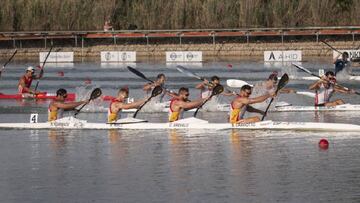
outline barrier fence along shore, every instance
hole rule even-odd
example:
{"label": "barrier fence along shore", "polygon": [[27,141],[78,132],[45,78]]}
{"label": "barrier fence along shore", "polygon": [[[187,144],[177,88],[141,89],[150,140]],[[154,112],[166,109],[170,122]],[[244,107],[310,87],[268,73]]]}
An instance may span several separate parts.
{"label": "barrier fence along shore", "polygon": [[325,40],[338,49],[354,49],[360,45],[360,27],[352,27],[324,27],[292,28],[275,28],[267,29],[263,28],[227,30],[228,29],[214,30],[147,30],[117,31],[105,32],[101,31],[43,32],[0,32],[0,57],[7,57],[12,54],[12,49],[18,49],[17,57],[39,57],[39,52],[46,51],[51,46],[57,47],[57,51],[66,52],[74,52],[74,58],[85,57],[100,57],[101,51],[123,51],[136,52],[137,57],[165,57],[167,51],[201,51],[204,57],[241,56],[263,56],[265,51],[278,51],[295,50],[302,51],[303,57],[312,56],[333,56],[333,51],[320,41]]}

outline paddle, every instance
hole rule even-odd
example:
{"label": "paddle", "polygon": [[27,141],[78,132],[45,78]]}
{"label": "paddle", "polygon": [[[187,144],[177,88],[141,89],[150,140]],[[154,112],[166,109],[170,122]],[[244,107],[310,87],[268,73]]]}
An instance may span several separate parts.
{"label": "paddle", "polygon": [[0,76],[1,78],[1,74],[2,72],[5,68],[7,64],[9,64],[14,57],[17,53],[17,50],[15,50],[11,57],[7,60],[3,66],[0,71]]}
{"label": "paddle", "polygon": [[[51,50],[52,52],[53,47],[51,45],[51,47],[44,61],[43,60],[43,65],[42,65],[41,70],[43,73],[43,69],[49,56],[50,56]],[[37,81],[34,91],[35,93],[39,84],[40,78],[38,78]]]}
{"label": "paddle", "polygon": [[201,109],[205,103],[209,101],[213,96],[221,94],[224,90],[223,86],[221,85],[216,85],[213,89],[211,94],[210,97],[203,101],[203,102],[196,110],[194,114],[194,116],[195,118],[198,112],[200,108]]}
{"label": "paddle", "polygon": [[136,75],[144,79],[145,80],[150,81],[148,82],[154,83],[154,81],[149,79],[150,78],[147,78],[144,74],[137,70],[129,66],[127,66],[128,70],[135,74]]}
{"label": "paddle", "polygon": [[161,94],[163,89],[161,86],[156,86],[152,91],[151,96],[137,109],[133,116],[133,118],[135,118],[137,114],[147,102],[149,102],[152,98],[157,96]]}
{"label": "paddle", "polygon": [[[331,45],[329,44],[325,41],[320,41],[329,47],[333,50],[341,54],[345,53],[343,52],[342,52],[339,50],[335,48]],[[360,48],[360,46],[359,46],[354,50],[359,50]]]}
{"label": "paddle", "polygon": [[[143,79],[152,83],[156,83],[154,81],[148,78],[142,73],[136,69],[129,66],[127,66],[128,70],[141,78],[143,78]],[[162,87],[165,91],[172,93],[173,93],[173,91],[166,88]]]}
{"label": "paddle", "polygon": [[[88,101],[90,102],[90,101],[95,99],[101,96],[102,92],[100,88],[95,88],[92,92]],[[76,113],[74,115],[75,118],[76,116],[88,103],[83,104],[77,111],[76,109]]]}
{"label": "paddle", "polygon": [[[301,70],[311,75],[319,78],[322,79],[319,75],[314,74],[309,70],[304,67],[301,66],[296,64],[292,63],[292,65]],[[347,91],[351,90],[350,89],[346,87],[333,82],[329,80],[326,80],[326,81],[331,83],[332,84],[341,88]],[[355,94],[360,95],[360,93],[356,91],[355,90]]]}
{"label": "paddle", "polygon": [[[285,73],[281,78],[279,82],[276,90],[275,93],[276,95],[279,91],[279,90],[283,88],[288,83],[289,79],[288,75]],[[266,116],[271,104],[272,104],[272,103],[274,99],[275,98],[272,98],[269,103],[267,107],[261,120],[263,121]]]}
{"label": "paddle", "polygon": [[[184,67],[180,65],[175,66],[177,67],[177,70],[189,76],[189,77],[193,77],[202,81],[204,81],[206,80],[195,73]],[[230,92],[234,94],[236,94],[235,92],[230,90],[226,88],[225,89],[229,92]],[[209,83],[212,85],[215,85],[210,81]]]}
{"label": "paddle", "polygon": [[[227,84],[229,87],[236,88],[240,88],[244,85],[247,85],[254,86],[250,84],[245,81],[241,80],[233,79],[229,79],[227,80]],[[303,91],[296,91],[295,94],[306,96],[308,97],[315,98],[315,94],[311,92]]]}

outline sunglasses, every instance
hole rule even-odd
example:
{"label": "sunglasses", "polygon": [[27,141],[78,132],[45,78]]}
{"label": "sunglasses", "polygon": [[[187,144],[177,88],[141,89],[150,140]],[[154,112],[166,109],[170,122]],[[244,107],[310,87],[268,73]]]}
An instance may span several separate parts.
{"label": "sunglasses", "polygon": [[64,98],[67,98],[68,95],[66,94],[61,96]]}
{"label": "sunglasses", "polygon": [[249,95],[253,92],[250,91],[246,91],[244,92]]}
{"label": "sunglasses", "polygon": [[188,97],[190,95],[188,94],[190,93],[184,95]]}

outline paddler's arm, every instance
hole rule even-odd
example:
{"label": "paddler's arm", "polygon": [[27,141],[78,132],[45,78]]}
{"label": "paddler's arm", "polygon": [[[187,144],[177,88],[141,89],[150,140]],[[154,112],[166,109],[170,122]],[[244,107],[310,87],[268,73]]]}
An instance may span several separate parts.
{"label": "paddler's arm", "polygon": [[260,110],[249,105],[248,105],[246,109],[248,112],[257,113],[262,114],[260,115],[264,115],[264,111]]}
{"label": "paddler's arm", "polygon": [[143,98],[145,99],[138,100],[131,103],[118,103],[116,106],[117,108],[122,109],[128,109],[137,108],[143,104],[147,99],[148,98]]}
{"label": "paddler's arm", "polygon": [[221,93],[221,95],[228,96],[234,96],[237,94],[234,92],[229,91]]}
{"label": "paddler's arm", "polygon": [[154,87],[156,86],[155,83],[148,83],[144,85],[143,88],[144,91],[149,91]]}
{"label": "paddler's arm", "polygon": [[295,93],[297,92],[293,89],[289,88],[284,88],[279,91],[281,93],[286,93],[287,94],[291,93]]}
{"label": "paddler's arm", "polygon": [[62,102],[55,102],[52,104],[58,108],[66,110],[70,110],[76,108],[77,106],[90,102],[87,100],[83,101],[73,102],[64,103]]}
{"label": "paddler's arm", "polygon": [[253,98],[243,98],[243,100],[246,101],[242,103],[246,104],[251,104],[258,103],[262,102],[271,97],[274,97],[275,95],[275,93],[271,93],[273,94],[268,94]]}
{"label": "paddler's arm", "polygon": [[204,81],[200,83],[195,86],[196,89],[203,89],[207,86],[209,85],[209,81],[205,79],[204,80]]}
{"label": "paddler's arm", "polygon": [[189,109],[196,108],[202,104],[207,98],[203,98],[205,99],[200,99],[193,101],[189,102],[179,101],[176,103],[178,106],[183,108],[184,109]]}
{"label": "paddler's arm", "polygon": [[351,89],[347,89],[340,87],[336,85],[334,87],[335,92],[349,94],[354,94],[355,92],[355,90]]}
{"label": "paddler's arm", "polygon": [[323,80],[319,80],[309,86],[310,91],[311,90],[315,90],[319,89],[321,84],[322,84]]}
{"label": "paddler's arm", "polygon": [[338,53],[338,55],[337,56],[333,58],[333,63],[334,65],[337,61],[339,57],[342,53]]}

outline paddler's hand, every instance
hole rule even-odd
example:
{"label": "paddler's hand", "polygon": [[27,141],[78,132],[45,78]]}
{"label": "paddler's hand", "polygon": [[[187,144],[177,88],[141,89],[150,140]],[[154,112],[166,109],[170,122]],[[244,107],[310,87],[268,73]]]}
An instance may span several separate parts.
{"label": "paddler's hand", "polygon": [[269,92],[269,97],[273,98],[277,96],[277,95],[273,90],[270,94]]}
{"label": "paddler's hand", "polygon": [[349,89],[348,93],[351,94],[355,94],[357,92],[353,89]]}
{"label": "paddler's hand", "polygon": [[290,89],[282,89],[286,92],[284,93],[294,93],[295,95],[296,91],[297,90],[292,89],[288,88]]}

